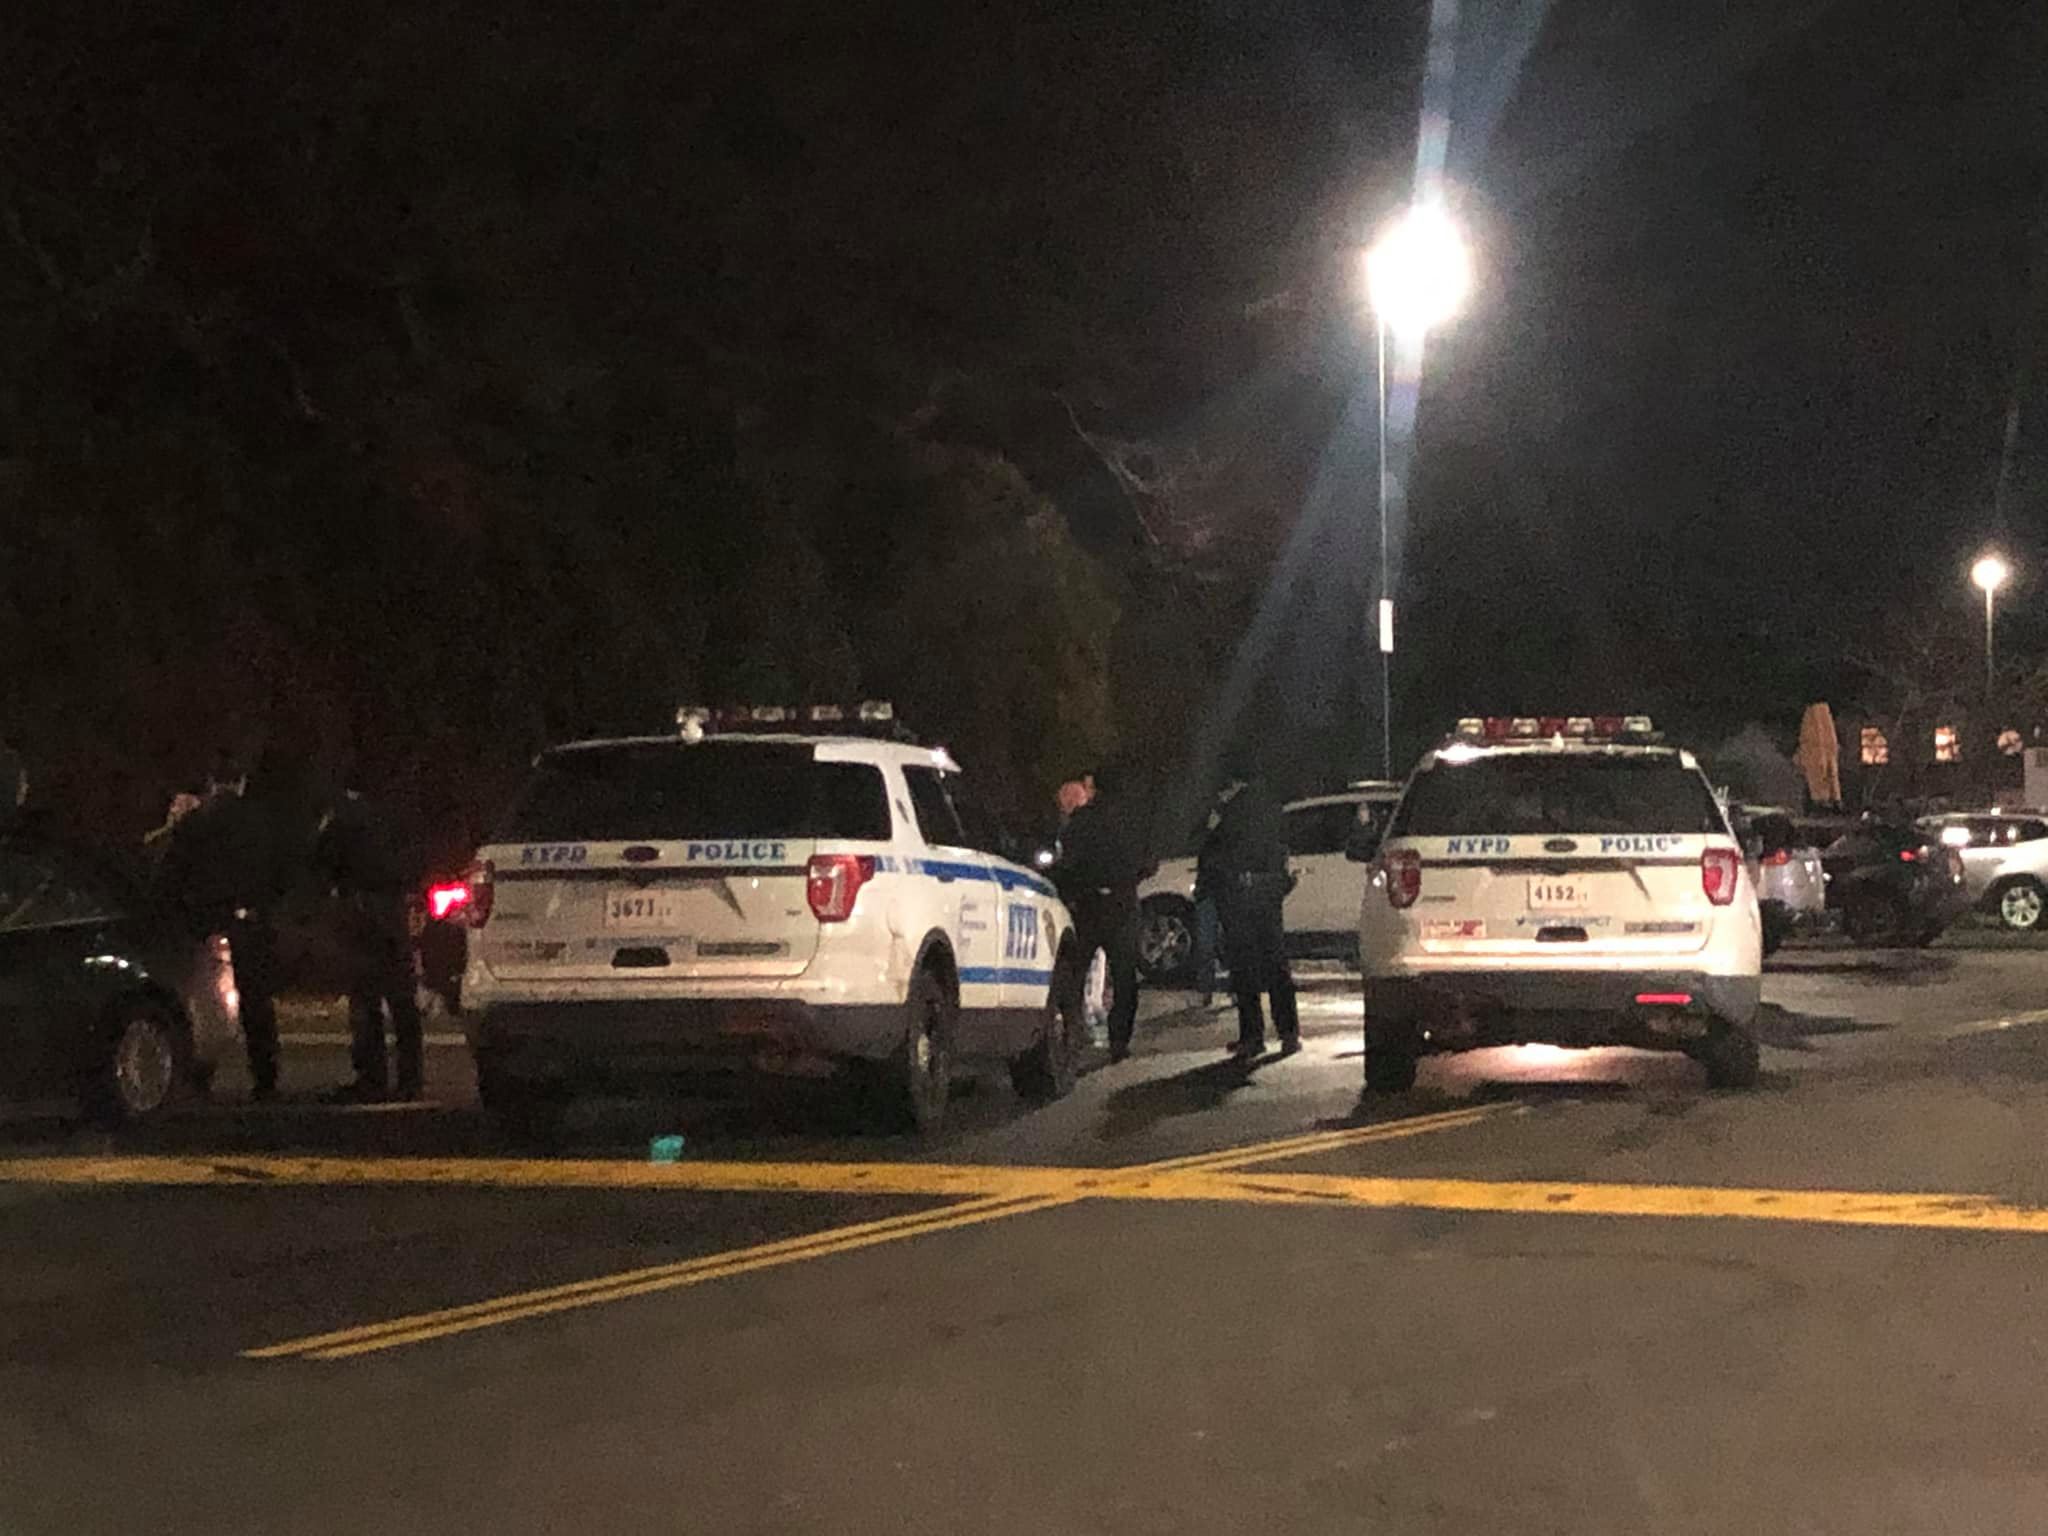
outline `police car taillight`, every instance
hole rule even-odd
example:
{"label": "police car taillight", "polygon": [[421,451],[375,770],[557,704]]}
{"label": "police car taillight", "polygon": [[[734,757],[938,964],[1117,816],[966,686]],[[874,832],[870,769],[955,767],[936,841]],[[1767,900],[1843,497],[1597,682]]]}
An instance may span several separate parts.
{"label": "police car taillight", "polygon": [[466,872],[462,884],[467,892],[467,900],[456,908],[471,928],[480,929],[489,921],[494,901],[494,864],[486,859],[472,864]]}
{"label": "police car taillight", "polygon": [[1703,890],[1710,904],[1718,907],[1730,905],[1735,898],[1741,866],[1741,856],[1736,850],[1723,848],[1708,848],[1702,855],[1701,874]]}
{"label": "police car taillight", "polygon": [[1397,850],[1388,854],[1384,862],[1385,883],[1388,902],[1396,909],[1407,909],[1415,904],[1421,894],[1422,874],[1420,854],[1412,850]]}
{"label": "police car taillight", "polygon": [[813,914],[820,923],[842,922],[851,918],[860,889],[875,875],[875,861],[871,856],[844,854],[819,854],[810,859],[807,871],[807,898]]}

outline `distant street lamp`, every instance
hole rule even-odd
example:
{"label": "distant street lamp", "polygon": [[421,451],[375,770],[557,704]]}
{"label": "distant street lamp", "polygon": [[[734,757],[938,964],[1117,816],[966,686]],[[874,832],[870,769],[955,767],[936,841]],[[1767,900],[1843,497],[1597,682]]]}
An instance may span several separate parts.
{"label": "distant street lamp", "polygon": [[1394,606],[1390,587],[1387,357],[1389,332],[1412,348],[1418,347],[1428,331],[1450,320],[1462,306],[1471,285],[1471,255],[1455,224],[1439,201],[1415,202],[1388,224],[1366,255],[1367,290],[1376,321],[1378,457],[1379,571],[1378,635],[1381,658],[1382,732],[1381,778],[1392,778],[1391,737],[1391,674],[1394,639]]}
{"label": "distant street lamp", "polygon": [[1985,613],[1985,659],[1987,700],[1995,693],[1995,594],[2009,580],[2010,570],[2005,560],[1995,553],[1986,553],[1977,559],[1971,569],[1971,580],[1984,593]]}

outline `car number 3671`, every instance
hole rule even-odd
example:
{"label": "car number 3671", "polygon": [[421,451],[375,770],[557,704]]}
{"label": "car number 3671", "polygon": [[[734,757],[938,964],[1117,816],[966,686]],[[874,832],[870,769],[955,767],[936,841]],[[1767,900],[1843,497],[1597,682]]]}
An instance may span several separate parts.
{"label": "car number 3671", "polygon": [[674,925],[680,915],[680,901],[675,893],[629,891],[609,893],[606,900],[605,915],[606,926],[615,929],[650,931]]}

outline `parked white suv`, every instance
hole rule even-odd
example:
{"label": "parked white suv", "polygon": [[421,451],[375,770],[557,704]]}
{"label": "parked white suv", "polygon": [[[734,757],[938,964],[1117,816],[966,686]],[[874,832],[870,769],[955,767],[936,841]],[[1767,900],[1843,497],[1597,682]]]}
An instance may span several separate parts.
{"label": "parked white suv", "polygon": [[708,711],[685,711],[677,735],[579,742],[544,752],[515,810],[472,869],[465,1015],[485,1108],[531,1134],[547,1127],[576,1092],[734,1071],[822,1077],[848,1068],[877,1080],[898,1121],[925,1130],[943,1118],[953,1065],[970,1060],[1007,1063],[1019,1090],[1042,1099],[1065,1093],[1075,1080],[1079,989],[1071,920],[1048,880],[1019,864],[945,752],[895,738],[887,713],[870,707],[874,735],[832,709],[793,723],[782,710],[745,712],[721,732]]}
{"label": "parked white suv", "polygon": [[1368,1088],[1401,1092],[1412,1085],[1421,1055],[1527,1041],[1572,1046],[1613,1044],[1684,1050],[1701,1061],[1715,1085],[1749,1085],[1758,1074],[1758,1049],[1751,1029],[1760,999],[1761,935],[1756,888],[1720,805],[1691,754],[1663,745],[1642,716],[1621,720],[1472,720],[1418,764],[1391,819],[1360,917]]}
{"label": "parked white suv", "polygon": [[1947,814],[1923,819],[1921,829],[1938,834],[1943,844],[1960,852],[1970,899],[1981,908],[1995,913],[2006,927],[2018,931],[2035,931],[2048,919],[2048,818],[2036,813],[1991,811]]}
{"label": "parked white suv", "polygon": [[[1283,918],[1291,954],[1356,960],[1358,897],[1363,883],[1359,870],[1346,860],[1346,851],[1361,828],[1380,832],[1400,795],[1400,786],[1382,781],[1360,781],[1344,791],[1296,800],[1283,807],[1283,823],[1295,885],[1286,899]],[[1191,855],[1166,861],[1141,887],[1140,970],[1148,984],[1184,986],[1195,980],[1199,928],[1195,899],[1196,857]]]}

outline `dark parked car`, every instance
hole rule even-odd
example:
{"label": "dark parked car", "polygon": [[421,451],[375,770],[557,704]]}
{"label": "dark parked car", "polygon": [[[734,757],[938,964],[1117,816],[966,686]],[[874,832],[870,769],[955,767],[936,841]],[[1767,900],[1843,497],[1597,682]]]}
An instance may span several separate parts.
{"label": "dark parked car", "polygon": [[1839,912],[1844,931],[1859,945],[1928,945],[1945,930],[1971,905],[1961,857],[1929,832],[1908,822],[1869,818],[1849,825],[1830,842],[1821,833],[1829,910]]}
{"label": "dark parked car", "polygon": [[238,999],[227,941],[175,907],[153,900],[131,873],[38,837],[0,838],[0,1097],[16,1101],[73,1099],[96,1118],[115,1123],[143,1120],[162,1110],[184,1086],[202,1093],[221,1054],[239,1044]]}

